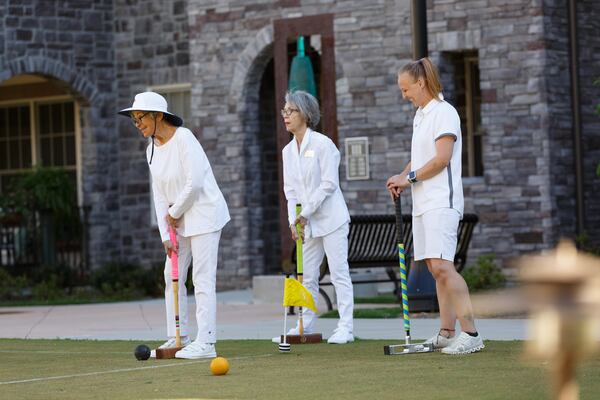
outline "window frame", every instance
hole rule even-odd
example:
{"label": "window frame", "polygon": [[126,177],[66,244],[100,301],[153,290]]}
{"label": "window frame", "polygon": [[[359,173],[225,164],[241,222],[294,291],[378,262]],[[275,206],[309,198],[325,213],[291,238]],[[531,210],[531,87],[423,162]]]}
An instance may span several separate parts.
{"label": "window frame", "polygon": [[[477,175],[475,148],[475,140],[477,136],[482,138],[483,134],[481,124],[475,129],[476,118],[474,104],[474,90],[472,86],[474,79],[471,75],[472,73],[471,68],[474,64],[479,70],[479,59],[478,55],[469,55],[463,54],[464,73],[465,85],[465,112],[467,132],[466,133],[467,157],[468,170],[466,176],[471,177],[478,177],[484,175]],[[483,165],[483,149],[481,149],[479,156]],[[481,96],[480,94],[479,117],[481,117]]]}
{"label": "window frame", "polygon": [[[38,106],[41,104],[48,104],[66,102],[73,102],[73,106],[75,145],[75,164],[74,168],[76,176],[77,198],[78,207],[83,204],[82,177],[82,161],[81,132],[80,105],[76,98],[68,94],[60,95],[35,97],[13,100],[0,101],[0,108],[11,107],[16,107],[25,105],[29,108],[30,130],[31,158],[32,169],[41,164],[41,158],[39,146],[40,133],[38,127]],[[0,171],[0,175],[4,175],[26,171],[28,169],[20,169],[16,170],[6,169]],[[73,170],[71,166],[65,170]]]}

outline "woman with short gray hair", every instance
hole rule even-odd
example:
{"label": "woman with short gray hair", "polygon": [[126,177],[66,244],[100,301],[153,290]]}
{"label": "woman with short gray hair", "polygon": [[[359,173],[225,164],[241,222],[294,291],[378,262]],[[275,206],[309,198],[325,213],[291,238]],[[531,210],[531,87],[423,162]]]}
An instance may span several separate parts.
{"label": "woman with short gray hair", "polygon": [[295,105],[301,116],[306,122],[309,128],[316,129],[317,126],[320,120],[320,111],[318,102],[315,97],[304,91],[287,92],[285,98],[286,103]]}
{"label": "woman with short gray hair", "polygon": [[[297,240],[296,223],[302,226],[300,234],[303,241],[303,266],[304,286],[310,291],[316,303],[318,296],[320,268],[324,255],[327,257],[331,279],[336,292],[338,310],[340,317],[337,327],[329,338],[328,343],[343,344],[354,341],[353,330],[353,290],[347,259],[348,250],[349,214],[339,184],[339,174],[340,154],[334,143],[326,136],[314,130],[320,119],[319,102],[309,93],[302,91],[295,91],[286,94],[284,108],[281,112],[287,131],[293,134],[293,140],[282,150],[283,166],[284,191],[287,201],[289,225],[292,239]],[[315,312],[306,309],[303,313],[304,333],[314,333]],[[288,331],[288,335],[299,335],[299,325]],[[301,215],[296,215],[295,204],[302,204]],[[279,336],[272,340],[279,344]]]}

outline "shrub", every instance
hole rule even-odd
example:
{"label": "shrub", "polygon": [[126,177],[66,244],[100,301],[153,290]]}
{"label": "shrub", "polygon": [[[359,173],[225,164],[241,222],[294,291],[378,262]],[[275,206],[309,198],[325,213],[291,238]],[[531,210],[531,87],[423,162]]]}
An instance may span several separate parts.
{"label": "shrub", "polygon": [[110,263],[91,273],[90,283],[103,293],[110,296],[117,296],[127,298],[131,298],[149,296],[156,296],[164,293],[162,273],[162,268],[158,271],[158,267],[154,267],[149,270],[145,269],[138,265],[123,263]]}
{"label": "shrub", "polygon": [[506,279],[501,270],[495,263],[494,260],[495,256],[491,254],[489,255],[484,255],[477,258],[475,265],[467,266],[462,273],[462,275],[471,291],[491,289],[502,287],[506,281]]}
{"label": "shrub", "polygon": [[0,267],[0,300],[13,300],[21,298],[24,290],[27,286],[27,280],[23,277],[15,277],[8,273],[4,268]]}

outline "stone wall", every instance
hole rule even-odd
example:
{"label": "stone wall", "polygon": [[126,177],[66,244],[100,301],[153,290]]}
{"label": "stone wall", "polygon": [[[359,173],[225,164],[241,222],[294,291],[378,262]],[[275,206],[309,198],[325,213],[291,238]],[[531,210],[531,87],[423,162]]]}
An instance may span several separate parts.
{"label": "stone wall", "polygon": [[[117,86],[117,101],[111,111],[114,115],[120,109],[128,107],[132,104],[135,94],[145,91],[152,86],[190,83],[189,64],[188,20],[187,2],[183,0],[172,1],[150,0],[129,1],[125,0],[116,0],[115,5],[115,42]],[[161,263],[164,258],[164,251],[157,228],[151,225],[151,213],[155,212],[150,207],[150,185],[149,170],[146,160],[145,151],[148,141],[144,139],[128,119],[118,116],[117,121],[119,140],[119,168],[120,182],[119,191],[120,221],[121,225],[119,246],[122,250],[124,260],[146,266]],[[199,129],[185,121],[185,126],[198,133]]]}
{"label": "stone wall", "polygon": [[[370,136],[372,180],[347,182],[342,177],[342,187],[352,213],[384,213],[392,210],[384,184],[390,173],[407,160],[410,136],[406,127],[411,125],[411,116],[398,112],[399,95],[395,85],[395,72],[403,60],[410,58],[409,2],[358,2],[282,1],[269,4],[252,4],[242,1],[231,1],[225,6],[213,2],[189,1],[190,43],[193,104],[195,123],[202,127],[201,141],[207,152],[230,207],[232,221],[223,233],[222,248],[229,254],[220,267],[219,274],[221,281],[243,285],[249,283],[250,275],[262,272],[255,260],[266,254],[260,250],[265,248],[269,257],[278,257],[267,245],[254,237],[251,222],[256,219],[252,194],[256,185],[260,185],[260,164],[252,153],[261,151],[257,102],[261,79],[266,67],[273,56],[273,37],[272,24],[275,19],[330,13],[334,14],[339,134],[339,145],[343,148],[343,139],[353,136]],[[339,172],[345,177],[344,164]]]}
{"label": "stone wall", "polygon": [[93,267],[109,261],[120,258],[121,250],[118,243],[119,227],[118,213],[119,205],[117,186],[118,172],[117,144],[113,113],[116,85],[114,71],[113,0],[93,1],[72,0],[60,1],[22,1],[8,0],[0,3],[0,81],[22,74],[39,74],[51,78],[54,83],[73,95],[81,106],[82,142],[82,173],[83,205],[89,207],[89,259]]}
{"label": "stone wall", "polygon": [[[546,78],[547,58],[544,37],[544,17],[540,2],[511,1],[491,2],[473,0],[434,2],[428,11],[430,52],[435,59],[440,51],[478,50],[482,100],[483,156],[484,174],[482,178],[464,178],[466,203],[464,211],[477,213],[481,220],[473,236],[471,258],[482,253],[495,253],[503,261],[524,253],[549,247],[556,239],[557,226],[563,215],[558,215],[557,202],[552,192],[551,157],[553,153],[549,128],[550,109],[563,107],[558,103],[549,103]],[[561,71],[557,71],[552,79],[562,79]],[[563,186],[569,183],[558,182]]]}
{"label": "stone wall", "polygon": [[[402,170],[409,160],[413,106],[402,99],[396,85],[396,71],[411,58],[410,1],[358,1],[282,0],[269,2],[185,0],[168,1],[144,0],[37,2],[8,0],[0,3],[0,81],[22,73],[37,73],[53,77],[71,91],[82,103],[84,202],[90,207],[91,262],[96,266],[108,260],[121,260],[148,265],[162,261],[163,253],[156,228],[150,225],[149,176],[144,154],[147,143],[127,120],[114,114],[131,103],[134,95],[150,86],[187,83],[192,85],[192,118],[185,124],[194,131],[205,149],[230,208],[232,221],[223,231],[218,274],[219,288],[245,287],[253,275],[271,271],[279,264],[276,238],[281,235],[271,215],[276,212],[274,183],[274,119],[279,117],[273,99],[270,70],[273,57],[273,20],[329,13],[334,17],[339,146],[342,153],[341,186],[352,214],[393,212],[384,183],[389,176]],[[559,237],[575,235],[575,211],[566,4],[551,0],[429,0],[428,5],[429,51],[446,78],[452,69],[443,62],[453,52],[471,50],[478,54],[481,79],[484,177],[465,178],[466,212],[475,212],[481,217],[471,245],[470,260],[479,254],[494,252],[503,262],[524,253],[551,247]],[[578,1],[578,18],[585,183],[586,229],[592,241],[600,241],[600,181],[593,172],[600,159],[600,117],[593,113],[593,106],[600,101],[600,87],[590,84],[597,77],[600,51],[598,4],[595,0]],[[350,181],[345,180],[344,139],[367,135],[370,146],[370,180]],[[410,195],[403,195],[404,212],[410,212]],[[447,96],[452,99],[454,89],[449,83]]]}
{"label": "stone wall", "polygon": [[578,1],[578,38],[580,91],[581,111],[583,144],[582,142],[584,161],[583,169],[584,173],[585,226],[590,245],[600,249],[600,178],[595,173],[597,166],[600,162],[600,115],[594,111],[600,102],[600,82],[596,85],[591,84],[600,78],[600,20],[600,4],[593,0]]}

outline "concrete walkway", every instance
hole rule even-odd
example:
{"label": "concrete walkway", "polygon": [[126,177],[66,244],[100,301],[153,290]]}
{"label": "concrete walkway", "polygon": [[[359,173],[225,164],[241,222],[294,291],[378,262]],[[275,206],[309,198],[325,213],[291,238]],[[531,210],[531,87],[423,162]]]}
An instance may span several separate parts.
{"label": "concrete walkway", "polygon": [[[41,306],[0,308],[0,338],[10,338],[53,339],[57,338],[111,340],[162,340],[166,337],[164,301],[160,299],[115,303],[59,306]],[[218,339],[269,339],[282,333],[284,308],[278,304],[252,304],[252,290],[217,293],[218,306],[217,317]],[[475,323],[485,339],[496,340],[522,340],[528,338],[526,319],[478,319]],[[356,319],[354,330],[356,336],[365,339],[391,339],[402,340],[404,336],[402,319]],[[438,318],[412,318],[412,338],[423,339],[428,337],[439,328]],[[328,337],[335,327],[337,319],[320,319],[317,324],[317,331]],[[194,321],[194,300],[192,295],[189,299],[190,321]],[[295,324],[295,316],[289,316],[288,326]]]}

